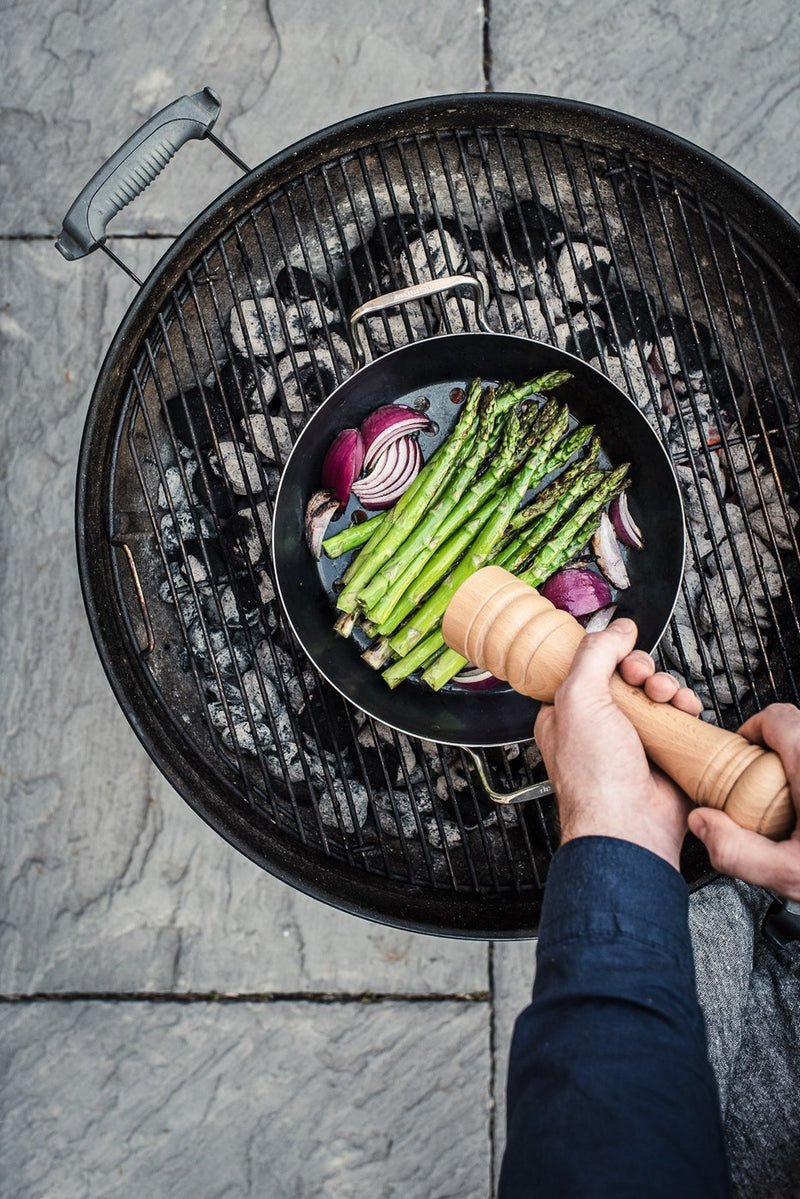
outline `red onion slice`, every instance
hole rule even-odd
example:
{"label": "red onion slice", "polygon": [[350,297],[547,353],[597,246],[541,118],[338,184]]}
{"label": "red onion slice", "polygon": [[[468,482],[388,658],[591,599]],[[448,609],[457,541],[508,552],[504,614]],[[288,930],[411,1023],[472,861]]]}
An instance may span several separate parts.
{"label": "red onion slice", "polygon": [[322,466],[321,481],[323,488],[331,490],[342,506],[347,504],[354,480],[358,478],[364,464],[364,443],[360,430],[353,428],[348,428],[341,431],[334,439],[327,452]]}
{"label": "red onion slice", "polygon": [[452,679],[453,683],[462,688],[470,690],[480,690],[489,689],[498,685],[502,681],[488,671],[482,671],[478,667],[468,666]]}
{"label": "red onion slice", "polygon": [[606,628],[611,621],[615,613],[617,605],[611,604],[581,620],[587,633],[600,631]]}
{"label": "red onion slice", "polygon": [[361,424],[360,429],[365,451],[363,463],[363,469],[372,465],[389,445],[408,434],[427,428],[430,424],[429,418],[424,414],[407,406],[390,404],[380,406],[367,416]]}
{"label": "red onion slice", "polygon": [[604,512],[601,518],[600,526],[592,539],[592,546],[598,565],[608,581],[616,588],[621,590],[630,587],[630,581],[614,528],[608,514]]}
{"label": "red onion slice", "polygon": [[631,516],[628,504],[627,491],[624,491],[612,501],[609,511],[611,521],[617,537],[622,543],[631,548],[642,549],[644,544],[642,533]]}
{"label": "red onion slice", "polygon": [[384,509],[394,503],[404,492],[419,472],[423,462],[422,450],[414,437],[406,436],[389,445],[375,463],[371,472],[366,476],[352,485],[352,491],[366,510]]}
{"label": "red onion slice", "polygon": [[607,581],[594,571],[586,567],[567,567],[553,574],[540,588],[540,593],[552,603],[555,607],[568,612],[577,618],[589,615],[610,604],[612,600],[612,593]]}

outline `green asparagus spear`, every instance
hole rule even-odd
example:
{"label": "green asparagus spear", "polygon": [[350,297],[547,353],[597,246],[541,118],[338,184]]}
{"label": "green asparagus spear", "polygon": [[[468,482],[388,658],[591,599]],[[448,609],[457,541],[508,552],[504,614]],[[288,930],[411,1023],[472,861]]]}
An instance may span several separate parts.
{"label": "green asparagus spear", "polygon": [[385,670],[383,678],[397,682],[419,666],[419,661],[403,674],[403,663],[407,663],[410,651],[438,625],[453,593],[461,583],[490,558],[512,514],[527,491],[537,470],[541,469],[543,459],[552,447],[552,443],[548,446],[540,444],[507,489],[498,507],[480,532],[473,545],[422,606],[391,640],[391,647],[401,660]]}
{"label": "green asparagus spear", "polygon": [[[439,492],[435,502],[388,562],[358,594],[359,604],[372,615],[375,608],[381,598],[409,565],[417,560],[436,535],[438,527],[456,505],[474,478],[496,440],[494,436],[498,416],[495,390],[488,387],[481,400],[477,430],[461,462],[456,464],[446,488]],[[380,617],[374,614],[373,619],[380,621]]]}
{"label": "green asparagus spear", "polygon": [[385,520],[385,512],[379,512],[374,516],[357,524],[353,524],[328,538],[324,541],[322,547],[327,556],[333,559],[362,545],[370,539],[380,528]]}
{"label": "green asparagus spear", "polygon": [[[587,545],[600,523],[600,512],[594,512],[577,527],[570,525],[571,536],[563,538],[558,552],[543,553],[541,566],[517,577],[534,586],[539,586],[558,570],[566,566]],[[445,644],[439,628],[438,637],[442,648],[437,652],[437,638],[433,634],[417,647],[421,658],[423,652],[429,656],[436,652],[436,657],[424,671],[421,677],[424,682],[434,690],[439,690],[465,667],[467,660]]]}
{"label": "green asparagus spear", "polygon": [[[561,528],[537,556],[530,568],[518,577],[534,586],[539,586],[557,570],[566,565],[587,543],[597,528],[602,508],[627,485],[627,463],[608,473],[596,489],[563,524]],[[384,672],[383,677],[392,685],[396,685],[421,665],[424,660],[437,652],[437,634],[441,638],[440,627],[416,644],[411,652],[394,663]],[[448,648],[436,658],[423,674],[423,680],[437,691],[464,666],[464,659]],[[463,578],[474,572],[470,570]]]}
{"label": "green asparagus spear", "polygon": [[[357,587],[365,585],[392,555],[433,499],[449,472],[451,465],[458,460],[467,438],[472,432],[481,395],[481,380],[475,380],[470,387],[455,429],[441,445],[408,489],[389,512],[385,513],[375,533],[375,541],[371,537],[343,575],[346,585],[337,602],[339,609],[347,611],[356,606],[353,593]],[[553,371],[515,387],[501,386],[498,413],[511,409],[528,396],[553,390],[572,377],[567,371]]]}
{"label": "green asparagus spear", "polygon": [[[588,522],[598,517],[603,507],[628,486],[627,472],[630,465],[626,463],[608,473],[598,486],[563,523],[546,545],[539,551],[528,568],[517,577],[537,587],[563,564],[563,553],[572,543],[574,538]],[[587,536],[582,544],[586,544]]]}
{"label": "green asparagus spear", "polygon": [[520,570],[571,507],[602,482],[605,474],[601,471],[584,470],[581,462],[568,471],[542,494],[549,495],[550,501],[539,519],[524,528],[495,558],[495,563],[514,573]]}
{"label": "green asparagus spear", "polygon": [[424,513],[451,469],[473,429],[478,412],[481,396],[481,381],[476,379],[471,386],[453,433],[441,445],[411,485],[387,514],[374,542],[370,540],[355,559],[344,589],[338,597],[337,606],[341,611],[353,611],[358,605],[358,592],[390,558]]}
{"label": "green asparagus spear", "polygon": [[[383,633],[392,632],[442,576],[470,542],[463,537],[467,525],[473,535],[485,521],[476,526],[471,518],[487,498],[500,491],[500,486],[514,470],[517,448],[522,432],[519,419],[513,411],[506,418],[501,442],[496,455],[489,467],[440,523],[426,520],[418,529],[422,536],[415,534],[401,551],[402,572],[377,599],[366,592],[362,598],[372,619],[378,623]],[[551,400],[545,407],[526,440],[529,452],[537,437],[551,437],[549,431],[557,420],[559,426],[568,418],[565,410]],[[457,537],[462,543],[453,557],[453,546]],[[440,564],[447,557],[447,565]]]}
{"label": "green asparagus spear", "polygon": [[[512,516],[508,528],[513,533],[525,527],[543,514],[560,494],[560,487],[570,484],[584,472],[594,468],[600,452],[600,440],[594,437],[585,456],[574,463],[561,475],[554,480],[525,506]],[[550,473],[556,470],[568,460],[576,450],[580,448],[591,435],[593,431],[592,427],[580,426],[572,434],[568,434],[557,446],[548,464]]]}

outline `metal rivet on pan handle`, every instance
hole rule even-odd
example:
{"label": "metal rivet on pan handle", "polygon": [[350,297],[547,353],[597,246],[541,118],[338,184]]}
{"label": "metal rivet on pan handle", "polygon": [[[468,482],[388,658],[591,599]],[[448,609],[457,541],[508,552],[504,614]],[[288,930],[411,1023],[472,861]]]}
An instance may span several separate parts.
{"label": "metal rivet on pan handle", "polygon": [[363,319],[389,308],[424,299],[430,296],[467,287],[472,293],[475,311],[475,322],[483,332],[493,332],[485,319],[483,288],[476,278],[466,275],[455,275],[430,280],[387,293],[365,302],[352,313],[349,323],[359,368],[365,364],[367,356],[367,347],[365,329],[359,324]]}
{"label": "metal rivet on pan handle", "polygon": [[542,783],[535,784],[510,792],[499,792],[490,785],[481,756],[469,746],[460,747],[470,756],[476,768],[481,783],[490,799],[499,804],[506,805],[512,805],[519,804],[548,797],[554,794],[554,788],[548,779]]}
{"label": "metal rivet on pan handle", "polygon": [[99,247],[140,286],[142,281],[106,245],[106,228],[110,220],[141,193],[157,177],[180,147],[190,140],[208,138],[246,173],[250,168],[210,131],[221,110],[221,100],[210,87],[194,94],[180,97],[165,107],[138,129],[99,169],[78,195],[66,215],[56,247],[65,258],[72,260],[83,257]]}

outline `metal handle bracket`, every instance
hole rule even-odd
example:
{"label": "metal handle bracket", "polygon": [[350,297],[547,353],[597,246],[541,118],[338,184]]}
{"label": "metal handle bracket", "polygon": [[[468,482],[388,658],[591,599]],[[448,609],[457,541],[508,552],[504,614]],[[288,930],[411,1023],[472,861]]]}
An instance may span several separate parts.
{"label": "metal handle bracket", "polygon": [[454,275],[429,280],[404,288],[383,294],[365,302],[353,311],[349,321],[350,329],[357,356],[357,366],[365,365],[367,348],[365,332],[360,323],[363,319],[376,314],[386,309],[421,300],[433,295],[466,287],[471,291],[475,312],[475,321],[479,328],[485,332],[493,331],[485,320],[483,290],[479,281],[471,275]]}
{"label": "metal handle bracket", "polygon": [[542,783],[535,784],[510,792],[501,792],[494,789],[489,782],[482,758],[473,748],[466,746],[460,747],[469,755],[474,764],[481,783],[489,798],[496,803],[506,806],[520,804],[548,797],[554,794],[554,788],[548,779]]}

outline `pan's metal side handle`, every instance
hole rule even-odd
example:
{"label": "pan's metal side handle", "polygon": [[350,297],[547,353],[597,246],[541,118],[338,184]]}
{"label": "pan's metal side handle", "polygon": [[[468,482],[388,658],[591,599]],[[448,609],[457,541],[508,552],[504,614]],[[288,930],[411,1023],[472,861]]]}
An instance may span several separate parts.
{"label": "pan's metal side handle", "polygon": [[387,293],[365,302],[352,313],[349,323],[353,341],[356,350],[358,367],[363,366],[366,360],[367,344],[364,330],[360,323],[363,319],[389,308],[424,299],[433,295],[462,288],[471,289],[475,310],[475,321],[479,328],[485,332],[492,332],[485,319],[483,290],[479,281],[471,275],[454,275],[430,280]]}
{"label": "pan's metal side handle", "polygon": [[145,627],[146,646],[139,646],[140,652],[143,657],[149,656],[155,650],[155,642],[153,629],[146,600],[132,552],[126,541],[114,537],[111,543],[123,550],[128,563]]}
{"label": "pan's metal side handle", "polygon": [[554,794],[554,789],[549,780],[510,792],[499,792],[490,785],[482,758],[475,750],[467,746],[462,746],[463,751],[469,755],[475,766],[481,783],[490,799],[501,805],[515,805],[548,797]]}
{"label": "pan's metal side handle", "polygon": [[[246,171],[246,166],[222,143],[210,134],[221,108],[221,100],[210,87],[194,94],[180,97],[164,108],[138,129],[99,169],[78,195],[64,218],[61,234],[55,244],[62,255],[70,261],[83,257],[99,247],[105,249],[106,228],[110,220],[141,193],[157,177],[180,147],[190,140],[208,137]],[[111,257],[135,278],[130,270],[108,250]]]}

